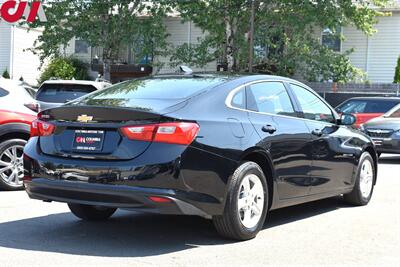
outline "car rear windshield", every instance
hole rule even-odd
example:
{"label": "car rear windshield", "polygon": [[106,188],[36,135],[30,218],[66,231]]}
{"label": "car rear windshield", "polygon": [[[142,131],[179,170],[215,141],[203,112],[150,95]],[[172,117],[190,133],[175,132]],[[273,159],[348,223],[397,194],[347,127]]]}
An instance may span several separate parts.
{"label": "car rear windshield", "polygon": [[108,104],[106,105],[131,107],[130,103],[133,102],[137,103],[137,101],[129,101],[131,100],[142,99],[151,100],[149,99],[160,100],[172,100],[185,99],[206,89],[218,85],[225,80],[221,78],[205,78],[163,78],[141,79],[125,82],[94,93],[87,96],[74,103],[74,104],[95,105]]}
{"label": "car rear windshield", "polygon": [[37,94],[36,99],[40,101],[52,103],[63,103],[74,100],[78,98],[96,90],[95,86],[90,85],[68,84],[43,84]]}
{"label": "car rear windshield", "polygon": [[400,100],[396,101],[397,100],[377,100],[372,99],[368,100],[350,100],[340,105],[337,109],[339,112],[346,113],[385,113],[391,109],[395,106],[400,103]]}

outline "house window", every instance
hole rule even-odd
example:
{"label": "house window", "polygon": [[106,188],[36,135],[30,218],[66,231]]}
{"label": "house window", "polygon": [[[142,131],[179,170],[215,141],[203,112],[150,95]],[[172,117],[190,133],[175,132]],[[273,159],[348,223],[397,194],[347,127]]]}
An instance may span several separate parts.
{"label": "house window", "polygon": [[75,40],[75,54],[88,54],[88,47],[89,49],[87,42],[82,40]]}
{"label": "house window", "polygon": [[327,28],[322,31],[322,45],[323,45],[331,49],[336,52],[341,52],[341,40],[340,36],[341,32],[341,27],[338,27],[334,30]]}

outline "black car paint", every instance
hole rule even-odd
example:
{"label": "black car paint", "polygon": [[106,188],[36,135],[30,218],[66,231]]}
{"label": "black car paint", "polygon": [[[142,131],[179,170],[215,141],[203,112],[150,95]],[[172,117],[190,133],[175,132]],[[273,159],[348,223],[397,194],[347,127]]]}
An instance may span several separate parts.
{"label": "black car paint", "polygon": [[[134,145],[120,136],[118,143],[121,149],[110,154],[81,155],[72,153],[58,154],[47,149],[57,146],[57,137],[32,138],[25,148],[24,162],[27,176],[33,180],[26,182],[26,190],[31,197],[37,199],[132,208],[144,208],[163,213],[173,213],[196,214],[206,217],[223,214],[229,181],[236,168],[245,160],[256,159],[268,177],[271,191],[271,209],[283,207],[332,196],[351,191],[355,181],[355,173],[358,161],[363,151],[369,151],[376,160],[376,152],[370,139],[364,134],[348,127],[335,124],[311,121],[303,118],[302,111],[296,99],[292,99],[297,117],[264,114],[225,106],[225,101],[232,90],[254,82],[276,80],[282,81],[292,98],[290,83],[298,83],[292,80],[279,77],[253,75],[231,78],[224,83],[174,105],[167,110],[152,112],[136,110],[141,116],[140,123],[163,120],[195,121],[200,127],[200,131],[192,144],[188,146],[157,143],[145,144],[148,149],[141,149],[141,153],[129,154]],[[55,114],[63,114],[65,121],[56,122],[58,130],[68,126],[80,127],[111,128],[115,129],[134,122],[128,120],[117,123],[108,118],[118,118],[132,110],[91,107],[68,106],[44,111],[41,117],[51,121]],[[75,123],[76,116],[82,114],[103,114],[104,120],[93,124]],[[167,204],[150,203],[146,197],[150,195],[168,196],[175,200],[176,210]],[[261,129],[267,125],[274,125],[276,132],[268,133]],[[317,128],[321,130],[321,136],[316,136],[311,133]],[[339,117],[332,108],[333,113],[339,122]]]}

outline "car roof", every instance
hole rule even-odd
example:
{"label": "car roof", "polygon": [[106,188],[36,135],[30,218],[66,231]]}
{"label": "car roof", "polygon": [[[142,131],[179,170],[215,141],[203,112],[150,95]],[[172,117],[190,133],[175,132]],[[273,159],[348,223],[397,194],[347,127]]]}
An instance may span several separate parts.
{"label": "car roof", "polygon": [[48,80],[44,82],[43,81],[42,85],[47,84],[62,84],[81,85],[90,85],[94,87],[99,90],[99,89],[103,89],[105,86],[110,85],[110,84],[106,82],[102,82],[83,80]]}

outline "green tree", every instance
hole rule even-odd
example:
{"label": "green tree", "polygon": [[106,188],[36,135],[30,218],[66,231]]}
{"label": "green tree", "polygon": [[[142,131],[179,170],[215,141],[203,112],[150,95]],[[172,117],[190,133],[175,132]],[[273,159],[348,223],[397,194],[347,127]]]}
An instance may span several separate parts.
{"label": "green tree", "polygon": [[8,68],[6,68],[3,73],[2,76],[3,78],[10,79],[10,75],[7,69]]}
{"label": "green tree", "polygon": [[48,21],[43,23],[37,21],[32,27],[44,27],[44,33],[37,39],[34,51],[38,51],[43,59],[53,56],[59,56],[62,52],[60,48],[67,45],[70,40],[74,37],[87,41],[90,46],[103,48],[104,74],[105,79],[110,80],[110,65],[119,59],[120,52],[121,48],[126,47],[131,44],[135,48],[141,48],[133,51],[139,57],[145,55],[151,55],[152,57],[163,54],[167,51],[166,32],[163,19],[169,8],[160,1],[124,0],[91,0],[87,1],[77,0],[62,0],[49,3],[45,8],[45,10]]}
{"label": "green tree", "polygon": [[40,84],[47,80],[52,78],[70,80],[70,79],[85,80],[89,79],[87,71],[87,66],[83,63],[76,59],[72,58],[53,58],[43,71],[38,82]]}
{"label": "green tree", "polygon": [[400,56],[399,56],[397,61],[397,65],[395,70],[394,83],[400,83]]}
{"label": "green tree", "polygon": [[[331,29],[333,35],[342,38],[341,33],[335,30],[341,26],[353,25],[370,36],[375,32],[374,25],[377,21],[377,16],[384,14],[375,7],[383,7],[390,1],[384,0],[373,0],[361,1],[345,0],[341,1],[287,0],[271,0],[265,1],[257,0],[217,0],[187,1],[171,0],[175,8],[181,13],[184,20],[192,21],[206,32],[208,36],[199,40],[200,44],[193,46],[191,53],[186,49],[184,54],[178,54],[181,50],[177,49],[173,57],[175,65],[178,60],[183,62],[188,60],[187,54],[194,59],[198,58],[197,54],[204,54],[204,50],[197,48],[206,43],[209,48],[207,52],[213,60],[217,59],[226,64],[229,70],[238,71],[248,70],[249,49],[248,34],[250,26],[251,2],[255,1],[254,60],[256,69],[262,72],[289,76],[298,73],[318,79],[322,77],[334,80],[345,81],[359,72],[342,56],[346,56],[352,51],[346,51],[341,55],[324,48],[316,37],[321,35],[317,33],[326,28]],[[336,65],[336,73],[329,69],[334,63],[347,65],[342,68]],[[349,70],[352,74],[339,74]],[[321,60],[326,63],[320,65]],[[195,59],[193,63],[199,63]]]}

